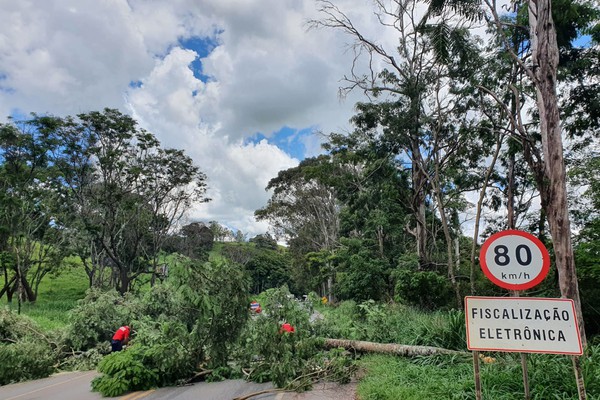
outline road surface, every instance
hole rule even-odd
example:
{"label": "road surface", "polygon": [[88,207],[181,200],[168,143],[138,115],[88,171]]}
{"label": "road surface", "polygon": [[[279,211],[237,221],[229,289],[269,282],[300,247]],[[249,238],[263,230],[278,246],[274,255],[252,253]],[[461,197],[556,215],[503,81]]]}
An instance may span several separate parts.
{"label": "road surface", "polygon": [[[91,380],[99,374],[95,371],[73,372],[57,374],[48,378],[4,386],[0,386],[0,400],[96,400],[105,399],[101,395],[90,390]],[[238,380],[228,380],[228,381],[209,383],[199,383],[192,385],[129,393],[115,399],[126,400],[231,400],[239,396],[273,388],[270,383],[260,384]],[[326,383],[316,384],[312,391],[304,393],[294,393],[284,392],[268,393],[253,397],[250,400],[355,400],[355,384],[341,385]]]}

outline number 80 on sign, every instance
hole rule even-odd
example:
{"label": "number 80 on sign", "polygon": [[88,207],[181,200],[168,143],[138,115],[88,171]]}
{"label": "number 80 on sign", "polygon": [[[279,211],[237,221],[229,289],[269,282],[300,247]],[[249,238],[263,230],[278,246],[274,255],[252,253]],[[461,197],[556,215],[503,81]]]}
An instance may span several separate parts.
{"label": "number 80 on sign", "polygon": [[525,290],[533,287],[540,283],[548,274],[550,265],[550,259],[548,251],[540,240],[529,233],[517,230],[505,230],[497,233],[488,238],[483,245],[480,252],[480,263],[483,272],[493,283],[503,288],[511,290]]}

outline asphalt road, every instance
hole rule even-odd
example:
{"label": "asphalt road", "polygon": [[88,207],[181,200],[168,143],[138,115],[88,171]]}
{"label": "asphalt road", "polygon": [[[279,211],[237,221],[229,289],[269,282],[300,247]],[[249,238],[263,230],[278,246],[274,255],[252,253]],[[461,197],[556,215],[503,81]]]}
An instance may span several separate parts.
{"label": "asphalt road", "polygon": [[[48,378],[4,386],[0,386],[0,400],[96,400],[105,399],[101,395],[90,390],[91,381],[98,373],[94,371],[74,372],[57,374]],[[192,385],[129,393],[116,399],[123,400],[231,400],[240,396],[265,390],[272,389],[271,383],[260,384],[238,380],[229,380],[224,382],[206,383],[199,383]],[[293,393],[285,392],[267,393],[250,398],[254,400],[353,400],[355,396],[355,384],[341,385],[323,383],[315,385],[312,391],[304,393]]]}

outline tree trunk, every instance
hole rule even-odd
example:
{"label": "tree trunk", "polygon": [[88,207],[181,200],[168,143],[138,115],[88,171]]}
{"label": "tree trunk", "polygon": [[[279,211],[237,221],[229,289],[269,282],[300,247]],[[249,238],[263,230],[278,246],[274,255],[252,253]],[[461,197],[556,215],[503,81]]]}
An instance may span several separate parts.
{"label": "tree trunk", "polygon": [[[427,244],[426,207],[425,201],[426,197],[427,185],[426,167],[423,162],[420,147],[419,136],[415,133],[416,137],[412,139],[411,148],[412,174],[413,196],[411,204],[411,208],[415,215],[416,222],[415,233],[417,254],[419,262],[418,269],[423,271],[428,264],[429,260],[426,244]],[[412,101],[415,102],[414,98]]]}
{"label": "tree trunk", "polygon": [[414,356],[427,356],[440,354],[455,355],[463,355],[468,356],[470,353],[458,351],[434,347],[428,346],[416,346],[397,344],[386,344],[362,341],[335,339],[325,339],[324,347],[329,348],[336,348],[341,347],[350,350],[363,353],[377,353],[411,357]]}
{"label": "tree trunk", "polygon": [[127,269],[123,268],[119,268],[119,283],[118,290],[121,295],[125,294],[129,290],[130,282],[130,277],[129,277]]}
{"label": "tree trunk", "polygon": [[26,276],[23,273],[21,276],[21,287],[25,296],[24,300],[29,301],[27,302],[33,303],[35,302],[37,297],[31,286],[27,280]]}
{"label": "tree trunk", "polygon": [[463,303],[454,268],[453,245],[448,219],[445,213],[445,209],[442,198],[439,177],[438,168],[436,164],[436,173],[432,184],[438,204],[441,222],[442,222],[443,231],[446,242],[447,258],[447,273],[456,297],[457,304],[456,305],[458,309],[463,309]]}
{"label": "tree trunk", "polygon": [[540,120],[540,126],[544,159],[543,170],[544,179],[539,188],[542,202],[546,207],[559,279],[559,285],[562,297],[574,300],[583,346],[587,345],[586,340],[574,260],[567,200],[566,179],[560,118],[556,93],[557,69],[559,57],[555,26],[551,14],[551,0],[529,0],[529,15],[533,70]]}
{"label": "tree trunk", "polygon": [[480,223],[483,204],[490,177],[494,169],[502,145],[503,137],[497,132],[496,148],[491,162],[486,171],[481,190],[479,194],[479,198],[477,203],[473,239],[470,261],[470,277],[471,295],[476,295],[476,285],[475,287],[476,278],[475,274],[476,268],[476,253],[478,241]]}
{"label": "tree trunk", "polygon": [[[4,284],[4,286],[0,292],[0,297],[1,299],[5,292],[6,293],[8,294],[10,291],[10,285],[12,285],[16,279],[16,275],[14,276]],[[8,298],[8,295],[7,296]]]}
{"label": "tree trunk", "polygon": [[417,250],[417,254],[419,262],[418,270],[424,270],[429,263],[429,259],[427,255],[427,233],[426,218],[425,195],[423,186],[425,179],[422,177],[416,177],[413,183],[418,186],[413,190],[417,191],[414,195],[414,210],[416,213],[416,226],[415,230],[416,234]]}

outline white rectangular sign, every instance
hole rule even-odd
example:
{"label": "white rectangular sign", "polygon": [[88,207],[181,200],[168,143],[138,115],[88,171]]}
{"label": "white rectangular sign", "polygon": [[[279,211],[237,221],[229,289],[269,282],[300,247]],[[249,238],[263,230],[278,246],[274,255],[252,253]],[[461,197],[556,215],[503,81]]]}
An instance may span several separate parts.
{"label": "white rectangular sign", "polygon": [[467,329],[467,346],[469,350],[479,350],[517,352],[563,354],[582,355],[582,347],[573,300],[568,299],[509,297],[504,298],[467,296],[465,300],[466,325]]}

